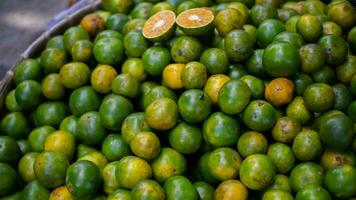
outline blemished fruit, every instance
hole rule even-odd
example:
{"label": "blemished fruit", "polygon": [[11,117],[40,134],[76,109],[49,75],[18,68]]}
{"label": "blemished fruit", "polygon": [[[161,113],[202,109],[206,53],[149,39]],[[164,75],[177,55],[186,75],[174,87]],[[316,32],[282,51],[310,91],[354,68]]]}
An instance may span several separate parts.
{"label": "blemished fruit", "polygon": [[33,51],[27,52],[14,68],[7,72],[0,85],[0,200],[183,200],[307,200],[356,199],[356,20],[355,9],[349,1],[291,0],[103,0],[99,5],[70,16],[73,20],[63,20],[42,37],[49,40],[31,45]]}

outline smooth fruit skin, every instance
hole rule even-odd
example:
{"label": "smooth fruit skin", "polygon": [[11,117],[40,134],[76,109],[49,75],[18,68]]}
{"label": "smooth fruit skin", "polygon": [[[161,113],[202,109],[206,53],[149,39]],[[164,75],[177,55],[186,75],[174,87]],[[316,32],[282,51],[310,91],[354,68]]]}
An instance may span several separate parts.
{"label": "smooth fruit skin", "polygon": [[203,49],[202,45],[199,40],[193,37],[187,36],[180,36],[174,43],[171,49],[171,52],[172,60],[177,63],[184,63],[184,64],[198,59],[199,58],[201,54]]}
{"label": "smooth fruit skin", "polygon": [[351,151],[343,151],[326,148],[320,158],[320,165],[326,170],[333,169],[331,168],[336,168],[343,165],[348,165],[355,166],[356,164],[356,155]]}
{"label": "smooth fruit skin", "polygon": [[167,130],[171,128],[177,123],[178,117],[178,107],[176,103],[172,100],[168,98],[161,98],[152,102],[147,108],[145,112],[145,118],[150,127],[151,127],[157,130]]}
{"label": "smooth fruit skin", "polygon": [[232,8],[226,8],[218,13],[215,18],[215,25],[216,29],[220,35],[220,36],[224,36],[231,31],[235,29],[240,29],[245,24],[245,20],[242,15],[241,12],[236,9]]}
{"label": "smooth fruit skin", "polygon": [[77,133],[78,133],[77,129],[78,125],[78,118],[76,116],[72,115],[69,116],[63,119],[59,127],[59,131],[60,130],[66,131],[72,134],[75,140],[77,140],[79,139]]}
{"label": "smooth fruit skin", "polygon": [[130,74],[126,73],[122,73],[115,77],[112,82],[110,82],[112,89],[113,93],[129,98],[133,98],[137,97],[140,92],[140,84],[139,80]]}
{"label": "smooth fruit skin", "polygon": [[17,180],[18,176],[15,170],[8,164],[4,163],[0,163],[0,174],[1,178],[0,183],[0,195],[3,196],[9,194],[16,189],[17,185]]}
{"label": "smooth fruit skin", "polygon": [[346,112],[349,117],[355,122],[356,120],[356,101],[351,101],[353,102],[350,102],[347,108]]}
{"label": "smooth fruit skin", "polygon": [[356,51],[356,27],[353,27],[349,32],[347,38],[347,40],[349,44],[350,49],[354,54]]}
{"label": "smooth fruit skin", "polygon": [[205,50],[202,54],[200,58],[200,62],[205,65],[209,74],[218,74],[225,73],[228,71],[228,67],[229,63],[228,57],[225,51],[221,49],[217,48],[212,48]]}
{"label": "smooth fruit skin", "polygon": [[306,87],[313,83],[312,75],[311,77],[310,75],[303,73],[297,73],[294,78],[293,81],[293,83],[295,87],[295,94],[296,96],[300,96],[303,95],[304,91],[305,91]]}
{"label": "smooth fruit skin", "polygon": [[72,195],[76,198],[88,198],[94,196],[94,195],[99,188],[101,180],[100,179],[100,171],[97,166],[93,163],[89,161],[85,160],[81,160],[83,161],[78,161],[74,163],[68,168],[66,178],[66,186]]}
{"label": "smooth fruit skin", "polygon": [[208,151],[203,154],[202,155],[199,159],[197,168],[198,174],[199,177],[204,181],[210,184],[216,184],[218,181],[212,174],[208,164],[211,152],[209,151]]}
{"label": "smooth fruit skin", "polygon": [[236,62],[241,62],[249,58],[253,51],[254,44],[252,38],[249,33],[246,32],[242,30],[234,30],[230,32],[225,36],[225,50],[229,59]]}
{"label": "smooth fruit skin", "polygon": [[170,64],[165,67],[162,74],[162,79],[163,85],[165,85],[170,88],[174,90],[182,89],[183,88],[183,84],[181,78],[181,73],[185,65],[183,64],[177,63],[173,63],[175,64]]}
{"label": "smooth fruit skin", "polygon": [[227,200],[231,199],[238,200],[247,200],[248,195],[248,191],[247,189],[240,181],[236,180],[225,180],[217,187],[214,193],[214,199],[217,200]]}
{"label": "smooth fruit skin", "polygon": [[6,96],[5,99],[5,103],[6,109],[10,111],[11,112],[21,111],[22,109],[18,103],[17,103],[15,95],[15,89],[11,90]]}
{"label": "smooth fruit skin", "polygon": [[132,156],[126,156],[120,160],[116,169],[116,177],[119,184],[122,188],[132,189],[138,182],[144,179],[148,179],[151,178],[152,174],[152,169],[150,165],[144,160],[138,157]]}
{"label": "smooth fruit skin", "polygon": [[291,117],[282,117],[278,119],[275,125],[272,130],[272,136],[275,141],[285,143],[291,143],[299,132],[300,132],[302,128],[299,122],[295,119]]}
{"label": "smooth fruit skin", "polygon": [[38,127],[32,130],[29,135],[28,138],[28,142],[31,150],[35,152],[41,152],[44,150],[44,146],[46,138],[50,133],[55,131],[55,129],[53,127],[45,125],[45,126]]}
{"label": "smooth fruit skin", "polygon": [[83,40],[89,40],[89,36],[88,32],[85,31],[82,27],[76,26],[77,27],[72,27],[66,30],[63,37],[64,45],[65,49],[68,53],[72,53],[71,52],[72,47],[76,41]]}
{"label": "smooth fruit skin", "polygon": [[93,53],[95,58],[100,64],[115,65],[122,61],[124,57],[124,51],[123,42],[120,40],[116,38],[103,38],[94,43]]}
{"label": "smooth fruit skin", "polygon": [[306,73],[311,73],[316,71],[320,69],[324,63],[326,59],[326,53],[324,49],[322,47],[317,44],[312,44],[314,43],[310,44],[307,44],[302,46],[299,50],[301,61],[301,70]]}
{"label": "smooth fruit skin", "polygon": [[179,98],[178,103],[178,107],[180,115],[185,121],[192,123],[196,123],[201,122],[206,119],[209,115],[211,111],[211,104],[210,100],[208,96],[204,91],[197,89],[189,89],[184,92]]}
{"label": "smooth fruit skin", "polygon": [[347,60],[343,63],[335,68],[336,75],[338,79],[340,82],[345,84],[349,83],[352,79],[352,78],[356,73],[356,56],[349,55],[347,58]]}
{"label": "smooth fruit skin", "polygon": [[64,42],[64,36],[62,35],[58,35],[56,36],[55,36],[51,38],[47,41],[46,48],[55,48],[64,49],[65,51]]}
{"label": "smooth fruit skin", "polygon": [[76,42],[75,42],[72,48],[71,52],[72,58],[73,56],[73,61],[85,62],[89,60],[92,56],[93,43],[91,41],[87,40],[80,40]]}
{"label": "smooth fruit skin", "polygon": [[273,38],[273,41],[286,42],[288,42],[293,45],[297,47],[298,48],[300,48],[304,43],[303,37],[299,34],[294,32],[282,31],[284,32],[281,32]]}
{"label": "smooth fruit skin", "polygon": [[73,196],[68,190],[66,186],[61,186],[56,188],[51,192],[51,193],[49,197],[49,200],[75,200]]}
{"label": "smooth fruit skin", "polygon": [[222,111],[228,114],[233,115],[238,114],[242,112],[249,102],[252,95],[250,90],[248,86],[243,81],[239,80],[230,80],[222,87],[219,93],[218,100],[219,107],[220,107]]}
{"label": "smooth fruit skin", "polygon": [[1,121],[0,127],[3,134],[7,135],[15,139],[22,139],[26,138],[28,133],[30,129],[30,125],[28,120],[22,112],[13,112],[6,114]]}
{"label": "smooth fruit skin", "polygon": [[65,182],[65,178],[67,169],[69,166],[69,162],[67,158],[63,155],[59,153],[55,152],[44,152],[40,154],[39,154],[34,164],[34,171],[37,178],[43,186],[47,187],[48,188],[53,188],[57,187],[61,185]]}
{"label": "smooth fruit skin", "polygon": [[100,152],[93,149],[95,151],[91,152],[87,152],[86,154],[80,156],[80,159],[78,155],[78,157],[77,161],[83,160],[87,160],[93,163],[99,168],[100,172],[102,172],[104,168],[108,163],[108,161],[104,155]]}
{"label": "smooth fruit skin", "polygon": [[345,61],[347,57],[347,53],[348,49],[346,41],[341,37],[336,35],[327,35],[320,38],[318,44],[325,50],[326,54],[326,62],[331,65],[337,65],[341,64]]}
{"label": "smooth fruit skin", "polygon": [[128,143],[123,139],[122,135],[118,134],[111,134],[107,136],[103,141],[101,149],[102,152],[109,161],[111,161],[120,160],[121,158],[130,154],[130,149]]}
{"label": "smooth fruit skin", "polygon": [[313,42],[315,41],[321,36],[322,32],[322,25],[320,21],[316,16],[309,14],[303,14],[298,21],[297,26],[298,31],[303,37],[305,41],[309,42]]}
{"label": "smooth fruit skin", "polygon": [[95,111],[91,111],[84,114],[79,118],[78,123],[78,135],[81,142],[88,145],[96,145],[100,144],[107,134],[107,130],[103,127],[101,118],[99,113]]}
{"label": "smooth fruit skin", "polygon": [[241,163],[241,158],[237,151],[227,147],[221,147],[223,148],[218,148],[211,152],[210,157],[209,155],[208,166],[210,171],[215,178],[222,181],[225,180],[236,178],[238,174],[240,165]]}
{"label": "smooth fruit skin", "polygon": [[280,21],[275,19],[268,19],[264,21],[258,26],[256,33],[256,38],[258,43],[260,47],[264,48],[266,47],[273,41],[274,37],[285,30],[284,24]]}
{"label": "smooth fruit skin", "polygon": [[113,131],[117,131],[121,129],[122,124],[124,120],[129,114],[133,113],[133,106],[131,102],[127,99],[126,98],[119,95],[114,94],[110,94],[104,98],[101,105],[100,104],[99,113],[101,122],[104,127],[109,129]]}
{"label": "smooth fruit skin", "polygon": [[322,144],[319,138],[319,137],[318,133],[312,130],[305,129],[300,132],[299,132],[293,141],[293,152],[297,159],[303,161],[309,161],[313,160],[317,158],[321,155],[322,151]]}
{"label": "smooth fruit skin", "polygon": [[278,14],[277,11],[272,5],[268,4],[256,4],[251,8],[250,13],[250,17],[253,24],[253,25],[258,26],[264,21],[267,19],[276,18],[277,18]]}
{"label": "smooth fruit skin", "polygon": [[18,164],[18,171],[22,178],[26,183],[28,183],[36,179],[36,176],[34,172],[34,164],[39,154],[40,153],[35,152],[31,152],[26,154],[21,158],[21,159]]}
{"label": "smooth fruit skin", "polygon": [[332,86],[335,96],[334,108],[345,112],[347,108],[348,105],[350,104],[352,100],[352,96],[347,87],[343,84],[338,83]]}
{"label": "smooth fruit skin", "polygon": [[300,66],[300,61],[298,49],[294,46],[289,43],[283,42],[274,42],[267,46],[268,47],[264,50],[263,59],[263,64],[265,69],[268,74],[274,77],[286,77],[294,75],[296,73]]}
{"label": "smooth fruit skin", "polygon": [[164,200],[165,198],[165,192],[160,184],[153,180],[146,179],[139,182],[133,187],[131,191],[132,199],[135,200]]}
{"label": "smooth fruit skin", "polygon": [[116,190],[108,196],[107,200],[116,200],[118,199],[123,200],[131,200],[132,198],[131,199],[131,194],[130,190],[122,189],[120,188]]}
{"label": "smooth fruit skin", "polygon": [[41,185],[39,181],[38,180],[34,180],[26,185],[23,190],[22,195],[22,200],[26,200],[45,199],[49,199],[50,193],[50,192],[48,189]]}
{"label": "smooth fruit skin", "polygon": [[256,154],[248,156],[245,160],[243,160],[240,166],[240,178],[243,184],[250,189],[255,190],[260,190],[267,187],[269,185],[273,182],[276,174],[276,170],[274,165],[271,159],[265,155],[261,154]]}
{"label": "smooth fruit skin", "polygon": [[264,49],[255,49],[253,53],[250,57],[246,62],[247,71],[252,75],[255,76],[260,77],[264,77],[267,75],[263,65],[263,57]]}
{"label": "smooth fruit skin", "polygon": [[46,138],[46,140],[44,146],[44,150],[47,151],[51,151],[60,153],[66,156],[69,161],[71,160],[74,154],[75,150],[75,140],[72,134],[66,131],[57,131],[50,133]]}
{"label": "smooth fruit skin", "polygon": [[266,131],[270,129],[274,124],[276,120],[275,111],[275,110],[272,105],[271,106],[268,102],[261,100],[255,100],[251,102],[250,102],[243,113],[243,120],[246,125],[251,129],[257,131]]}
{"label": "smooth fruit skin", "polygon": [[134,136],[130,143],[130,147],[133,153],[137,156],[146,160],[151,160],[157,157],[160,151],[161,146],[160,145],[160,141],[159,139],[154,133],[150,132],[140,132]]}
{"label": "smooth fruit skin", "polygon": [[240,126],[238,122],[233,118],[232,117],[221,112],[216,112],[212,114],[204,121],[203,127],[202,129],[203,137],[206,143],[211,145],[216,148],[219,147],[226,147],[235,145],[240,135]]}
{"label": "smooth fruit skin", "polygon": [[289,193],[291,193],[291,189],[289,181],[289,177],[285,175],[281,174],[277,174],[274,181],[271,185],[266,188],[266,191],[271,190],[280,190],[285,191]]}
{"label": "smooth fruit skin", "polygon": [[130,31],[130,32],[126,34],[123,40],[123,44],[126,51],[126,54],[131,57],[141,57],[145,50],[149,47],[149,43],[144,37],[141,32],[137,31]]}
{"label": "smooth fruit skin", "polygon": [[276,168],[277,172],[285,174],[289,172],[294,166],[296,161],[291,147],[285,144],[281,143],[275,143],[271,145],[270,145],[267,152],[267,156],[273,161],[274,165]]}
{"label": "smooth fruit skin", "polygon": [[303,94],[303,99],[306,107],[310,110],[316,112],[320,112],[325,111],[329,109],[333,106],[334,100],[334,94],[332,89],[329,85],[322,83],[313,83],[306,88]]}
{"label": "smooth fruit skin", "polygon": [[149,48],[144,52],[142,56],[142,60],[145,71],[149,74],[155,76],[159,76],[161,75],[163,70],[171,61],[171,56],[169,50],[163,47],[159,46],[154,46]]}
{"label": "smooth fruit skin", "polygon": [[291,172],[289,177],[290,179],[290,183],[291,187],[294,192],[297,192],[305,187],[306,185],[311,184],[322,185],[324,176],[325,173],[323,168],[319,165],[315,163],[311,162],[304,162],[300,164],[299,164],[293,168]]}
{"label": "smooth fruit skin", "polygon": [[347,29],[346,30],[354,25],[355,25],[356,19],[354,13],[354,8],[353,8],[351,3],[347,1],[337,1],[329,4],[327,8],[327,14],[331,21],[333,21],[340,25],[343,29]]}
{"label": "smooth fruit skin", "polygon": [[353,197],[356,193],[356,186],[355,182],[356,178],[356,170],[354,166],[346,165],[342,165],[342,166],[332,169],[328,170],[325,176],[324,183],[329,192],[331,193],[338,198],[349,198]]}
{"label": "smooth fruit skin", "polygon": [[246,74],[239,78],[239,79],[245,83],[246,83],[250,90],[252,95],[252,99],[262,99],[264,94],[265,89],[265,85],[261,79],[260,79],[255,76],[250,75]]}
{"label": "smooth fruit skin", "polygon": [[169,98],[176,102],[177,98],[177,97],[175,93],[171,90],[164,86],[160,85],[155,85],[149,86],[152,88],[144,88],[148,85],[144,85],[143,83],[142,91],[143,89],[142,102],[143,110],[146,110],[147,108],[152,102],[161,98]]}
{"label": "smooth fruit skin", "polygon": [[91,71],[90,70],[88,66],[84,63],[80,62],[72,62],[64,65],[61,69],[59,73],[60,75],[60,79],[63,86],[70,89],[75,89],[86,84],[89,80]]}
{"label": "smooth fruit skin", "polygon": [[297,121],[302,125],[303,125],[309,122],[312,118],[312,112],[307,109],[304,102],[303,97],[299,96],[298,96],[294,98],[294,100],[290,103],[288,104],[287,108],[286,113],[288,117],[293,118]]}
{"label": "smooth fruit skin", "polygon": [[129,144],[133,137],[140,132],[145,131],[150,131],[152,130],[147,123],[145,119],[144,114],[143,112],[135,112],[137,113],[133,113],[127,116],[123,122],[121,128],[121,134],[124,141]]}
{"label": "smooth fruit skin", "polygon": [[[57,73],[53,73],[48,75],[43,79],[42,83],[42,87],[43,95],[47,98],[53,100],[61,99],[65,94],[65,88],[62,84],[60,80],[60,75]],[[15,102],[17,103],[16,100]]]}
{"label": "smooth fruit skin", "polygon": [[112,82],[117,75],[115,68],[109,65],[98,65],[92,72],[91,74],[91,78],[90,78],[93,89],[100,93],[107,93],[111,91],[112,87]]}
{"label": "smooth fruit skin", "polygon": [[169,133],[169,142],[172,148],[173,148],[179,152],[185,154],[192,154],[198,151],[202,144],[203,137],[201,131],[198,126],[192,125],[185,122],[181,122],[172,129]]}
{"label": "smooth fruit skin", "polygon": [[186,172],[187,168],[187,162],[184,156],[172,148],[165,147],[161,149],[161,151],[159,155],[156,159],[151,162],[152,169],[153,171],[154,179],[160,183],[164,182],[169,178],[176,175],[182,175]]}
{"label": "smooth fruit skin", "polygon": [[198,193],[200,199],[203,200],[213,200],[214,193],[215,189],[214,187],[207,183],[202,181],[198,181],[193,184]]}
{"label": "smooth fruit skin", "polygon": [[138,80],[142,82],[146,79],[147,75],[147,74],[144,70],[143,63],[142,59],[138,58],[128,58],[123,64],[121,69],[122,71],[122,73],[127,73],[138,79]]}
{"label": "smooth fruit skin", "polygon": [[116,38],[121,40],[123,39],[123,35],[120,33],[116,31],[112,30],[105,30],[101,32],[95,37],[94,42],[94,43],[100,39],[109,37]]}
{"label": "smooth fruit skin", "polygon": [[218,103],[218,97],[220,89],[222,88],[224,84],[230,80],[230,78],[224,74],[216,74],[209,77],[206,82],[203,90],[209,97],[212,104],[214,104]]}
{"label": "smooth fruit skin", "polygon": [[179,176],[174,176],[170,178],[165,182],[163,187],[166,192],[166,199],[168,200],[181,199],[192,200],[196,200],[200,199],[198,193],[193,185],[186,177],[177,175]]}
{"label": "smooth fruit skin", "polygon": [[263,194],[262,199],[263,200],[269,200],[273,199],[274,200],[292,200],[294,199],[292,195],[289,193],[285,191],[279,190],[269,190]]}
{"label": "smooth fruit skin", "polygon": [[238,141],[237,146],[238,152],[244,157],[248,157],[249,155],[256,154],[264,154],[267,152],[268,142],[265,136],[262,134],[258,132],[252,131],[247,131],[241,135]]}
{"label": "smooth fruit skin", "polygon": [[293,82],[288,79],[284,78],[278,78],[274,79],[268,83],[265,89],[265,99],[269,102],[274,106],[278,107],[289,103],[293,98],[294,86]]}
{"label": "smooth fruit skin", "polygon": [[84,86],[77,89],[76,89],[70,94],[69,99],[69,107],[72,114],[78,117],[87,112],[92,111],[99,109],[101,103],[101,99],[98,93],[90,86]]}
{"label": "smooth fruit skin", "polygon": [[35,112],[35,116],[38,126],[47,125],[54,127],[58,127],[63,119],[67,116],[68,110],[67,106],[64,102],[58,101],[50,101],[42,103],[38,106]]}
{"label": "smooth fruit skin", "polygon": [[31,80],[25,80],[27,81],[23,81],[18,85],[17,86],[15,90],[15,98],[20,107],[27,110],[32,109],[39,105],[42,99],[42,92],[41,85],[37,81]]}
{"label": "smooth fruit skin", "polygon": [[118,166],[119,161],[117,160],[107,164],[102,171],[102,174],[101,174],[103,182],[102,183],[103,187],[103,191],[107,194],[112,194],[116,189],[120,187],[120,186],[115,174],[116,174],[116,170]]}
{"label": "smooth fruit skin", "polygon": [[22,191],[18,191],[18,192],[13,193],[9,195],[4,196],[3,195],[2,200],[21,200],[23,199],[22,195]]}
{"label": "smooth fruit skin", "polygon": [[41,53],[40,60],[42,67],[43,67],[46,74],[52,73],[56,73],[60,71],[61,67],[65,64],[67,60],[66,57],[66,53],[63,49],[53,48],[49,48],[47,49],[46,49]]}
{"label": "smooth fruit skin", "polygon": [[351,144],[352,143],[352,139],[354,136],[353,124],[352,120],[348,117],[342,114],[338,114],[338,115],[322,118],[320,122],[319,136],[321,140],[324,144],[328,146],[336,149],[343,150],[347,149]]}
{"label": "smooth fruit skin", "polygon": [[31,80],[40,81],[43,72],[41,71],[43,70],[41,66],[39,61],[35,59],[26,59],[22,61],[21,62],[21,63],[17,65],[14,71],[14,74],[13,79],[16,85],[17,85],[23,81],[26,80]]}
{"label": "smooth fruit skin", "polygon": [[298,192],[295,197],[295,200],[332,200],[332,198],[328,191],[321,186],[319,185],[310,184],[312,185],[307,185],[300,190]]}
{"label": "smooth fruit skin", "polygon": [[229,70],[228,75],[231,79],[236,80],[237,80],[246,75],[247,75],[247,71],[245,70],[241,64],[233,64],[229,66]]}

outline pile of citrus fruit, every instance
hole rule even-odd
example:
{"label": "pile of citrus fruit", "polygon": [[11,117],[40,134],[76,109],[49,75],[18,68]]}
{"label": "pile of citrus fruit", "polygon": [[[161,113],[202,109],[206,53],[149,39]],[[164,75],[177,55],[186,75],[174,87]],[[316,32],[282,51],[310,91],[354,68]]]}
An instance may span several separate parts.
{"label": "pile of citrus fruit", "polygon": [[84,16],[79,25],[68,28],[63,34],[52,37],[38,57],[25,59],[14,70],[12,87],[6,95],[0,126],[0,200],[200,200],[245,200],[249,199],[276,200],[315,200],[356,199],[356,55],[356,13],[350,2],[343,0],[332,1],[328,4],[318,0],[299,1],[265,0],[103,0],[102,9]]}

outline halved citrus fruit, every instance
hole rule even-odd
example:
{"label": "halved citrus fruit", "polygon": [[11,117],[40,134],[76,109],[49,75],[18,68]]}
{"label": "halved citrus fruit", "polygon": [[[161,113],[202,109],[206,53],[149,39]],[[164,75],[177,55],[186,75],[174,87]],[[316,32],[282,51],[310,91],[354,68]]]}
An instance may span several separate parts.
{"label": "halved citrus fruit", "polygon": [[203,7],[199,8],[195,8],[187,10],[183,12],[178,15],[176,21],[177,25],[181,28],[184,33],[188,35],[197,36],[202,35],[206,33],[210,30],[212,29],[214,20],[214,14],[209,8]]}
{"label": "halved citrus fruit", "polygon": [[169,10],[164,10],[157,13],[152,16],[144,23],[143,32],[143,36],[147,39],[155,42],[158,41],[167,40],[174,33],[176,16],[174,12]]}

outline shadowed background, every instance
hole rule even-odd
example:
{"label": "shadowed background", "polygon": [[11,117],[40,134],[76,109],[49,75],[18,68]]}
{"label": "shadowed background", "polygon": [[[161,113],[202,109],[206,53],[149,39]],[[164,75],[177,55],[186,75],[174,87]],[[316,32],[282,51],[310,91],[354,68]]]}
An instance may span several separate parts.
{"label": "shadowed background", "polygon": [[0,0],[0,79],[2,78],[7,69],[11,67],[19,57],[19,56],[29,45],[32,42],[43,32],[48,21],[62,10],[67,7],[68,1],[66,0]]}

